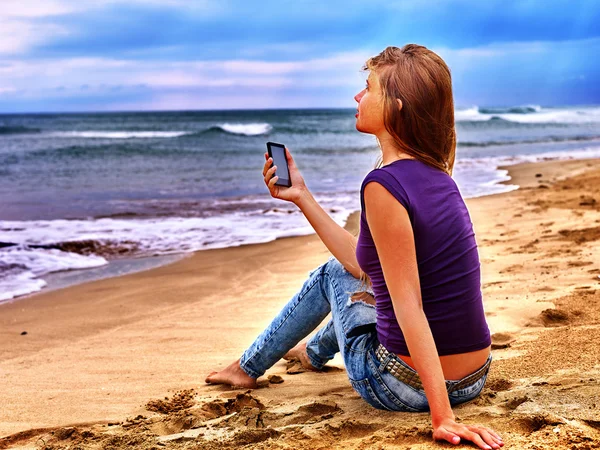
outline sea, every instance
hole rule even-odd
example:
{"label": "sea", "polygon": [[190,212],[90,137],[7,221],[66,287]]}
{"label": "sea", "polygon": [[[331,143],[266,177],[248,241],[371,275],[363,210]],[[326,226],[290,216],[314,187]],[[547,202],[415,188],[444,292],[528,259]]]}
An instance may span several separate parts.
{"label": "sea", "polygon": [[[267,140],[285,144],[290,150],[311,192],[336,222],[343,226],[350,213],[360,209],[359,190],[362,179],[374,166],[380,151],[375,137],[355,130],[355,108],[341,109],[306,109],[34,114],[0,114],[0,302],[14,301],[34,293],[167,264],[201,250],[268,242],[280,237],[314,233],[312,227],[294,204],[271,198],[263,180],[262,171]],[[457,150],[454,177],[464,199],[513,190],[519,186],[497,183],[510,179],[501,166],[530,161],[600,157],[600,106],[561,106],[519,105],[512,107],[473,107],[456,109]]]}

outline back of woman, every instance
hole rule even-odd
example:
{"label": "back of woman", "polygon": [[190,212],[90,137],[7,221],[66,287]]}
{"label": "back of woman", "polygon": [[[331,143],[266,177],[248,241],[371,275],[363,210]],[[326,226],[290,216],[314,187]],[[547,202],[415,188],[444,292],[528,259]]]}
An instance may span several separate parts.
{"label": "back of woman", "polygon": [[367,222],[363,194],[365,186],[373,180],[382,185],[406,208],[413,228],[423,308],[426,315],[440,356],[473,351],[488,347],[491,342],[489,329],[486,322],[482,302],[480,284],[480,264],[473,226],[466,206],[455,182],[449,175],[416,159],[400,159],[380,168],[372,170],[365,178],[361,187],[361,205],[360,230],[356,252],[357,260],[370,279],[377,303],[377,331],[379,340],[388,350],[398,354],[409,356],[408,349],[396,317],[372,236]]}

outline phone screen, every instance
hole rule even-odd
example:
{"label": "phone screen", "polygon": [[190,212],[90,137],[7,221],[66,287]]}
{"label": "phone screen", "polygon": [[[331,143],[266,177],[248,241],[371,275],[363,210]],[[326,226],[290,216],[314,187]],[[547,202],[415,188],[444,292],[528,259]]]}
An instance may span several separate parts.
{"label": "phone screen", "polygon": [[283,147],[271,144],[271,151],[273,159],[273,164],[277,166],[276,175],[281,179],[286,181],[290,179],[288,167],[287,162],[285,155],[285,148]]}

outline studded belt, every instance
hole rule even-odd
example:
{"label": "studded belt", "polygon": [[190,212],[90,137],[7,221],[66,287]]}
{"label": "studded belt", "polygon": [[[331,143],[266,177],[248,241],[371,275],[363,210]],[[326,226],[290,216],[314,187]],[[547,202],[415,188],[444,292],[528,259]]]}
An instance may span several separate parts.
{"label": "studded belt", "polygon": [[[423,389],[423,385],[417,372],[405,365],[406,363],[399,358],[395,353],[389,352],[380,342],[374,353],[380,362],[384,362],[388,356],[392,356],[387,361],[385,369],[400,381],[417,389]],[[456,384],[451,384],[454,383],[446,379],[446,385],[448,393],[464,388],[474,383],[485,375],[489,370],[491,363],[491,357],[486,362],[481,368],[469,375],[463,378]]]}

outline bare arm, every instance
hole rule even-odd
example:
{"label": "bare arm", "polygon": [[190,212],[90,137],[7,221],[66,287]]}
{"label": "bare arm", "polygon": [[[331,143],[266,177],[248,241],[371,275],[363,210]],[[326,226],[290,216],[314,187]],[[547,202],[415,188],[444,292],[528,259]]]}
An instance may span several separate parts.
{"label": "bare arm", "polygon": [[414,236],[411,223],[407,212],[403,205],[394,198],[390,192],[377,182],[367,183],[364,193],[366,216],[381,264],[386,284],[392,300],[394,312],[404,336],[413,362],[420,377],[429,403],[434,431],[434,439],[446,440],[452,443],[459,443],[460,437],[473,441],[482,449],[499,448],[490,430],[480,427],[457,424],[449,401],[443,372],[434,339],[422,306],[422,302]]}
{"label": "bare arm", "polygon": [[314,198],[311,193],[307,190],[296,203],[319,236],[325,245],[333,255],[354,277],[359,278],[360,274],[360,269],[355,255],[357,239],[352,234],[336,223]]}
{"label": "bare arm", "polygon": [[298,206],[330,252],[354,277],[359,278],[360,274],[360,268],[356,259],[355,252],[357,239],[352,234],[336,223],[314,198],[307,188],[301,175],[290,153],[286,146],[286,154],[292,185],[291,187],[281,187],[274,184],[278,178],[271,178],[272,173],[276,173],[276,166],[271,167],[272,159],[265,153],[266,161],[263,168],[263,176],[272,196],[276,198],[293,202]]}

